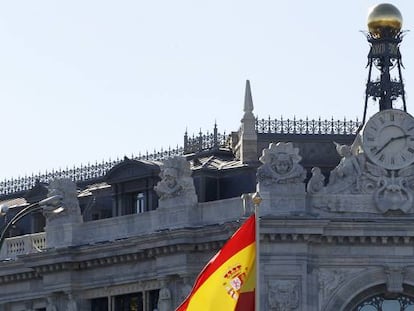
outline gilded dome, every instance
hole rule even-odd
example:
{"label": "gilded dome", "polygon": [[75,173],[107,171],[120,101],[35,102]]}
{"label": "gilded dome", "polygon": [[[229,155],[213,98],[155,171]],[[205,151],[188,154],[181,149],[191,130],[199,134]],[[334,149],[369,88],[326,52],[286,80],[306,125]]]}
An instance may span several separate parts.
{"label": "gilded dome", "polygon": [[369,31],[372,35],[380,37],[384,30],[389,31],[396,34],[401,30],[403,19],[401,14],[399,10],[393,5],[388,3],[384,3],[373,6],[369,9],[367,21]]}

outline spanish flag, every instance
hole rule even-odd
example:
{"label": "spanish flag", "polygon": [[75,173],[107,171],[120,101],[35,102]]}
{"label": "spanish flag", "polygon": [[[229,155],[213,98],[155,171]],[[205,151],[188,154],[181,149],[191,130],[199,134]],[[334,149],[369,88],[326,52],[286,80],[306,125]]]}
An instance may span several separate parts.
{"label": "spanish flag", "polygon": [[255,230],[255,216],[253,213],[246,221],[234,234],[226,243],[223,247],[209,262],[198,276],[191,292],[186,299],[175,311],[255,311],[255,290],[256,274],[255,259],[256,253]]}

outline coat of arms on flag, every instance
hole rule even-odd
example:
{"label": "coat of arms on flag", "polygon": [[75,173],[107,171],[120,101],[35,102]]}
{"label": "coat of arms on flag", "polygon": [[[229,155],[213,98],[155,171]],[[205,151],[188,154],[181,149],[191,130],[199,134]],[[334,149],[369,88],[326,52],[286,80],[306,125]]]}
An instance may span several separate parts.
{"label": "coat of arms on flag", "polygon": [[254,311],[256,274],[255,262],[256,258],[255,223],[255,215],[251,215],[245,222],[234,234],[204,268],[199,275],[191,292],[186,299],[175,311],[218,311],[217,307],[220,306],[220,311]]}

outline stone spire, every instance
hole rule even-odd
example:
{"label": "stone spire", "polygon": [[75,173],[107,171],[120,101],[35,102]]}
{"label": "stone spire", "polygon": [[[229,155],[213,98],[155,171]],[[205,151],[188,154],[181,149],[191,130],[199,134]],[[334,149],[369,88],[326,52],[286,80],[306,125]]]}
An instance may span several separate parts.
{"label": "stone spire", "polygon": [[245,96],[244,107],[244,112],[245,112],[244,116],[246,117],[247,113],[249,115],[253,115],[253,108],[254,110],[252,96],[251,92],[250,81],[248,80],[246,80]]}
{"label": "stone spire", "polygon": [[241,121],[241,126],[239,132],[238,152],[240,160],[244,163],[258,162],[257,147],[257,135],[255,127],[255,118],[253,114],[253,103],[250,84],[250,80],[246,80],[245,96],[244,103],[244,113],[243,117]]}

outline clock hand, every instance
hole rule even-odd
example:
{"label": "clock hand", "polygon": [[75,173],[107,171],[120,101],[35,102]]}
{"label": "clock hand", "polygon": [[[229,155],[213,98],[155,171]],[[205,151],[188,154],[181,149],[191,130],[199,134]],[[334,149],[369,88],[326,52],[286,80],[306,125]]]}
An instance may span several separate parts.
{"label": "clock hand", "polygon": [[410,135],[405,134],[407,135],[403,135],[396,137],[394,137],[387,141],[375,154],[376,155],[378,154],[384,149],[392,142],[396,140],[403,139],[409,137]]}

